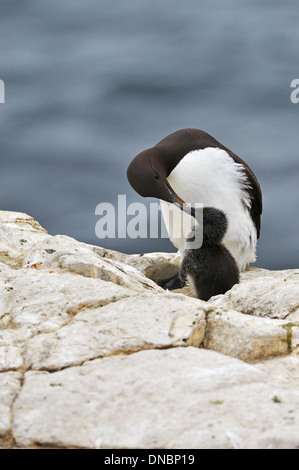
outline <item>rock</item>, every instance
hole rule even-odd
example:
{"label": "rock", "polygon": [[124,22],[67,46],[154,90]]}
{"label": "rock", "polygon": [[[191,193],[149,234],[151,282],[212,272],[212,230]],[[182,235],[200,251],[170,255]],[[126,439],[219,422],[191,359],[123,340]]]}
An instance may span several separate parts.
{"label": "rock", "polygon": [[12,425],[12,406],[15,399],[20,390],[21,386],[21,375],[17,372],[8,372],[0,374],[0,442],[8,438],[8,441],[12,441],[9,435]]}
{"label": "rock", "polygon": [[32,217],[24,213],[7,211],[0,211],[0,223],[7,227],[13,227],[15,231],[18,226],[21,229],[26,230],[26,232],[34,230],[34,231],[41,232],[47,235],[47,231]]}
{"label": "rock", "polygon": [[217,296],[210,300],[209,304],[222,308],[236,310],[245,314],[263,317],[281,319],[287,319],[291,321],[299,321],[299,269],[295,270],[271,271],[266,270],[252,271],[244,275],[241,283],[236,285],[229,291],[225,295]]}
{"label": "rock", "polygon": [[298,448],[299,319],[298,270],[272,271],[252,267],[241,275],[241,282],[224,295],[214,297],[208,302],[197,300],[189,286],[171,293],[160,288],[155,281],[169,277],[176,273],[179,263],[178,254],[157,253],[130,255],[89,245],[63,235],[50,236],[32,217],[25,214],[0,212],[0,447],[42,447],[212,448]]}
{"label": "rock", "polygon": [[234,310],[222,311],[221,309],[213,308],[207,313],[205,334],[203,345],[205,348],[214,350],[230,356],[235,357],[247,362],[253,362],[271,357],[284,355],[288,354],[290,346],[286,327],[287,323],[279,320],[272,320],[264,318],[258,318],[243,314]]}
{"label": "rock", "polygon": [[260,361],[254,365],[256,368],[263,372],[263,373],[268,380],[271,379],[276,382],[275,383],[284,385],[288,388],[293,388],[298,390],[299,382],[299,355],[292,355],[290,356],[278,357],[271,360]]}
{"label": "rock", "polygon": [[[23,359],[22,348],[18,345],[8,344],[0,345],[0,372],[11,371],[17,370],[23,366]],[[1,335],[0,333],[0,340],[2,340]]]}
{"label": "rock", "polygon": [[91,277],[125,286],[140,292],[147,290],[161,292],[163,291],[157,284],[146,277],[139,271],[133,267],[125,264],[120,261],[103,258],[90,248],[90,246],[79,242],[70,237],[58,235],[46,239],[30,248],[23,262],[23,266],[28,267],[34,267],[38,269],[55,270],[79,274],[85,277]]}
{"label": "rock", "polygon": [[28,249],[33,244],[42,240],[48,237],[47,232],[31,217],[26,214],[4,211],[0,211],[0,263],[4,263],[16,269],[22,266],[23,260]]}
{"label": "rock", "polygon": [[215,352],[189,347],[142,351],[129,355],[120,355],[91,361],[79,367],[73,367],[53,373],[28,371],[25,375],[25,382],[13,406],[14,419],[13,432],[17,443],[22,446],[47,445],[67,447],[108,448],[168,448],[282,448],[299,446],[298,420],[299,396],[297,391],[266,381],[263,374],[254,367]]}
{"label": "rock", "polygon": [[299,354],[299,327],[298,323],[293,325],[292,324],[288,324],[286,327],[288,334],[291,332],[290,341],[291,339],[290,345],[290,349],[293,351],[297,351]]}
{"label": "rock", "polygon": [[162,252],[138,254],[128,255],[111,250],[98,247],[92,247],[95,252],[96,253],[103,257],[124,263],[137,269],[148,278],[156,282],[173,276],[179,271],[180,255],[177,253],[162,253]]}
{"label": "rock", "polygon": [[[101,256],[115,261],[119,261],[135,268],[147,277],[155,282],[169,278],[178,273],[180,262],[180,257],[179,253],[165,253],[159,252],[129,255],[98,247],[92,247],[95,252]],[[178,289],[176,289],[172,292],[181,293],[192,297],[196,297],[191,286],[187,280],[185,287]]]}
{"label": "rock", "polygon": [[12,269],[0,287],[2,302],[0,314],[0,327],[11,326],[14,330],[19,329],[23,339],[27,339],[34,334],[53,330],[66,324],[77,313],[83,308],[95,308],[131,295],[136,295],[136,291],[126,289],[113,283],[108,283],[99,279],[86,278],[70,273],[61,273],[22,268],[16,271]]}
{"label": "rock", "polygon": [[203,302],[195,302],[185,296],[167,295],[161,294],[151,298],[147,295],[123,299],[115,303],[90,311],[86,309],[79,312],[69,324],[52,333],[38,335],[27,343],[26,356],[26,368],[37,369],[55,370],[74,365],[80,364],[87,360],[119,353],[129,354],[139,350],[153,348],[157,349],[174,346],[194,345],[198,347],[202,342],[205,326],[205,314],[203,308]]}

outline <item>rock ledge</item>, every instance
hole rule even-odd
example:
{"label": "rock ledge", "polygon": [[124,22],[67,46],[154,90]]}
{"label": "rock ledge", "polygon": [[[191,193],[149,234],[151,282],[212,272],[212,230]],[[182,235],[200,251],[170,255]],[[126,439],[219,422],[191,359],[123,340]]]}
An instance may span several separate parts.
{"label": "rock ledge", "polygon": [[129,255],[82,243],[63,235],[50,236],[30,215],[0,210],[0,447],[29,448],[33,447],[94,448],[299,448],[299,270],[270,271],[253,267],[241,275],[241,282],[224,295],[214,297],[207,303],[194,298],[190,286],[175,292],[165,292],[155,282],[177,272],[179,261],[177,254],[161,253]]}

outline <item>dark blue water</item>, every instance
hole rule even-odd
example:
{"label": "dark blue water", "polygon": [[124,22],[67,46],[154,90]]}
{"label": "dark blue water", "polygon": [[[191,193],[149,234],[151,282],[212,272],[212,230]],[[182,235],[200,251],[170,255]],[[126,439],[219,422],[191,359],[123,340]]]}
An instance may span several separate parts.
{"label": "dark blue water", "polygon": [[296,0],[264,2],[239,0],[213,1],[186,0],[116,1],[111,0],[33,1],[1,0],[0,77],[6,84],[6,104],[0,104],[0,155],[1,163],[0,186],[0,209],[23,211],[33,216],[52,234],[63,233],[83,241],[126,252],[159,251],[175,251],[168,240],[98,239],[95,234],[95,207],[102,201],[117,203],[117,194],[126,194],[128,203],[142,200],[126,182],[126,168],[134,156],[175,130],[187,127],[203,128],[249,163],[258,178],[263,189],[264,209],[257,265],[272,269],[298,267],[299,220],[298,215],[299,137],[299,105],[291,102],[291,81],[299,77],[299,10]]}

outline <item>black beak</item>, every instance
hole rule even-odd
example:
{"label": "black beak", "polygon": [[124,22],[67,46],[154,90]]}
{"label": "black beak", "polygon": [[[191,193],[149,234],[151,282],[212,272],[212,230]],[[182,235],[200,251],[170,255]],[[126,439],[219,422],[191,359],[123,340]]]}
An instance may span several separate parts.
{"label": "black beak", "polygon": [[171,199],[168,201],[171,202],[183,211],[188,214],[195,218],[195,209],[192,207],[187,205],[186,202],[177,195],[167,181],[168,180],[164,180],[165,184],[169,191],[171,196]]}

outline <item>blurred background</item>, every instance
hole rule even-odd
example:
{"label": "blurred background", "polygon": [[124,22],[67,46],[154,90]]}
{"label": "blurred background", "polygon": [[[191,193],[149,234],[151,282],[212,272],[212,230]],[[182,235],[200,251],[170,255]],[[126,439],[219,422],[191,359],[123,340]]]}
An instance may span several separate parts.
{"label": "blurred background", "polygon": [[5,104],[0,104],[0,162],[0,209],[24,212],[36,218],[50,234],[66,234],[81,241],[129,253],[176,250],[167,239],[97,239],[95,232],[96,221],[95,208],[101,202],[117,203],[117,194],[127,194],[127,202],[155,202],[151,199],[142,199],[129,185],[126,178],[126,168],[134,156],[176,130],[191,127],[205,130],[247,162],[259,179],[263,192],[264,207],[261,237],[258,244],[257,266],[272,269],[299,267],[298,252],[299,225],[298,208],[299,130],[299,105],[291,102],[291,81],[299,77],[299,11],[297,0],[263,2],[250,0],[153,0],[149,2],[138,0],[72,0],[43,2],[36,0],[1,0],[1,44],[0,77],[6,85]]}

